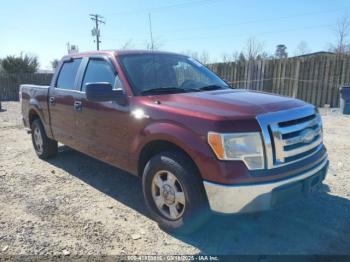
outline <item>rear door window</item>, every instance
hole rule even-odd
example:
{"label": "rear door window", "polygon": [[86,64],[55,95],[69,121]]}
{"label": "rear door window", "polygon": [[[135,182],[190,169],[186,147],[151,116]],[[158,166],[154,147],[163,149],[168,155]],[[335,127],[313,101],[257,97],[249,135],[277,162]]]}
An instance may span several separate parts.
{"label": "rear door window", "polygon": [[77,59],[72,60],[74,61],[64,62],[63,64],[59,74],[56,86],[58,88],[71,90],[75,89],[75,81],[78,71],[80,65],[82,60],[81,58]]}
{"label": "rear door window", "polygon": [[113,69],[111,64],[106,61],[102,59],[90,59],[89,63],[88,63],[84,77],[82,83],[82,91],[85,91],[85,85],[88,83],[105,82],[110,83],[113,88],[115,85],[116,79],[116,75]]}

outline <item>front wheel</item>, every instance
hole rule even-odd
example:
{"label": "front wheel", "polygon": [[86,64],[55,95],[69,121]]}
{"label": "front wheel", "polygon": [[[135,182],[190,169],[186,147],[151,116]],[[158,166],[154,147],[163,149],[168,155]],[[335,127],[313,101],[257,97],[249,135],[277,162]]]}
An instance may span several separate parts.
{"label": "front wheel", "polygon": [[32,141],[35,151],[39,158],[43,159],[47,159],[56,155],[58,150],[58,146],[57,141],[48,138],[46,134],[43,126],[40,120],[41,119],[36,119],[32,122],[31,127]]}
{"label": "front wheel", "polygon": [[143,192],[146,203],[152,216],[158,223],[160,227],[166,231],[184,234],[193,232],[200,228],[210,218],[210,211],[202,179],[190,159],[181,152],[173,151],[166,151],[152,157],[146,165],[143,174]]}

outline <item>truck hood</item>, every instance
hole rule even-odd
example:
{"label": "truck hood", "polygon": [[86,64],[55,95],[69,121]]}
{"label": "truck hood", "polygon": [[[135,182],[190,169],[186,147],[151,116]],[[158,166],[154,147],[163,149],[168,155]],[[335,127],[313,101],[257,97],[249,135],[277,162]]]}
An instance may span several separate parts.
{"label": "truck hood", "polygon": [[220,117],[232,119],[233,118],[245,118],[254,117],[260,114],[285,110],[293,108],[305,106],[307,104],[300,100],[282,96],[259,92],[239,89],[230,89],[226,90],[220,90],[204,92],[197,92],[180,94],[168,95],[152,96],[164,106],[174,110],[185,110],[187,114],[192,112],[198,114],[202,114],[206,116]]}

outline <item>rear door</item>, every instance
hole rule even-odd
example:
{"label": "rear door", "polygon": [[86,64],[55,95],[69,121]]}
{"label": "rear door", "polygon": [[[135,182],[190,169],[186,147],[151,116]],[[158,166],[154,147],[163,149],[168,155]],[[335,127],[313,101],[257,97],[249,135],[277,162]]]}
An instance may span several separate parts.
{"label": "rear door", "polygon": [[128,150],[129,142],[128,129],[130,118],[129,111],[129,107],[121,105],[113,101],[105,102],[94,102],[86,100],[85,91],[85,86],[87,83],[102,82],[107,82],[111,84],[114,89],[123,88],[122,84],[111,60],[105,56],[98,56],[89,58],[81,80],[81,96],[79,100],[81,103],[81,111],[77,112],[76,125],[76,132],[80,139],[81,152],[82,151],[99,159],[122,168],[126,166],[128,159]]}
{"label": "rear door", "polygon": [[61,67],[55,82],[50,88],[49,97],[50,120],[52,132],[55,139],[69,146],[75,147],[77,143],[75,132],[75,98],[79,92],[78,80],[79,78],[80,67],[82,63],[82,58],[76,58],[64,61]]}

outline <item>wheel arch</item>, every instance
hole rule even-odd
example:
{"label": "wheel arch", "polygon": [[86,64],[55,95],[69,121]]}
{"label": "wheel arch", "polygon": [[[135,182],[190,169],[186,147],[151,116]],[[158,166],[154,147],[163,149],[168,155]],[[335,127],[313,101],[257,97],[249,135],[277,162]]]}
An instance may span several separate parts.
{"label": "wheel arch", "polygon": [[45,131],[47,136],[51,139],[53,139],[54,138],[51,132],[51,129],[49,121],[49,117],[45,111],[43,110],[48,110],[46,107],[46,109],[41,106],[36,99],[32,99],[29,101],[28,112],[28,127],[31,128],[31,126],[32,122],[36,119],[39,119],[43,125]]}
{"label": "wheel arch", "polygon": [[39,113],[38,112],[38,111],[33,108],[32,107],[29,111],[28,116],[29,123],[29,127],[31,127],[32,124],[35,119],[39,119],[42,123],[42,120]]}
{"label": "wheel arch", "polygon": [[196,170],[200,173],[200,171],[197,165],[194,160],[190,155],[189,153],[185,151],[182,147],[172,142],[166,140],[158,139],[156,140],[150,141],[146,144],[144,146],[141,151],[139,155],[138,162],[138,166],[137,173],[139,177],[142,177],[144,168],[149,160],[155,155],[165,151],[176,151],[187,157],[190,162]]}

